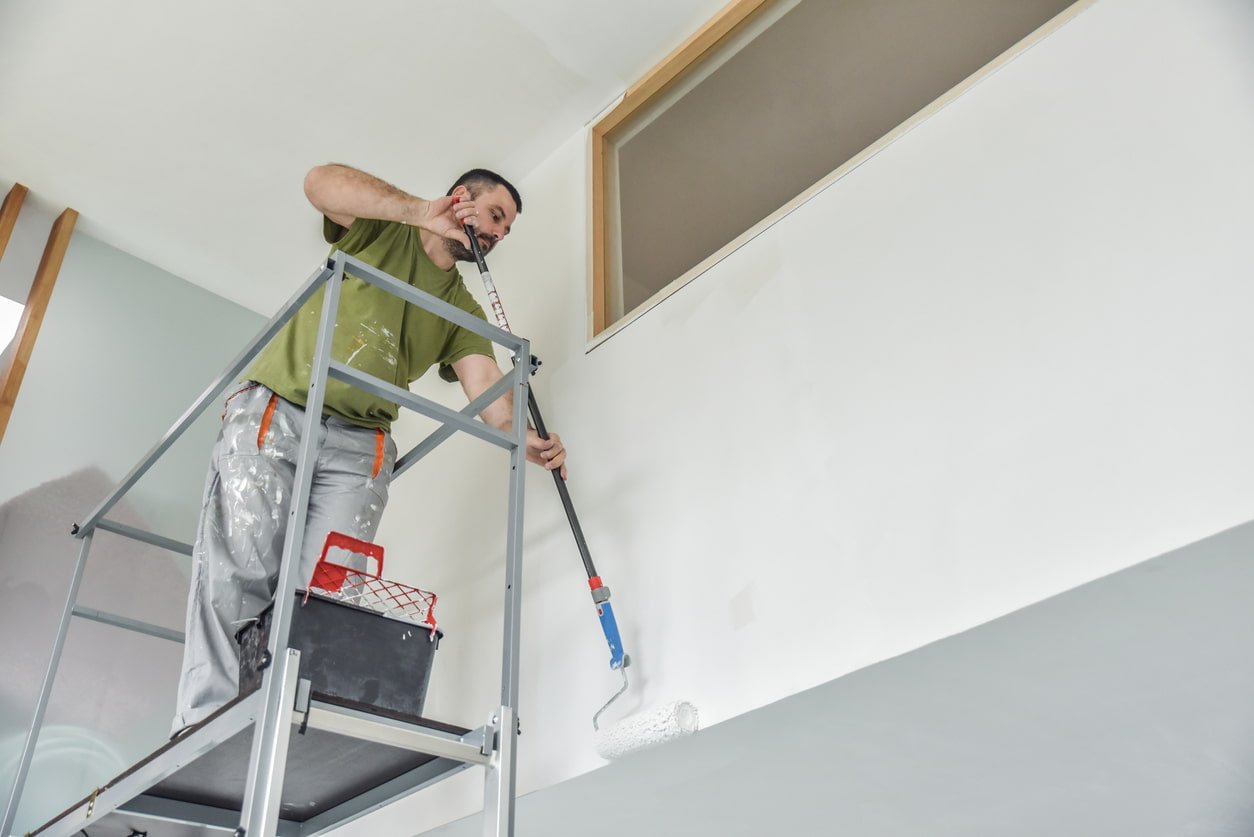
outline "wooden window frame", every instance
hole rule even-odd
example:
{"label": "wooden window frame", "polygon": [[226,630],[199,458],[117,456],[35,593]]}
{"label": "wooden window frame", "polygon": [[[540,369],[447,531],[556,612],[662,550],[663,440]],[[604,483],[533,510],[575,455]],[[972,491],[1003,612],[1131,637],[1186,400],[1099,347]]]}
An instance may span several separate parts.
{"label": "wooden window frame", "polygon": [[[626,312],[615,322],[609,322],[609,250],[607,236],[607,145],[615,139],[615,131],[640,110],[657,101],[700,62],[772,7],[778,0],[734,0],[628,90],[620,101],[595,123],[590,130],[591,206],[589,349],[596,347],[640,315]],[[821,179],[660,290],[648,303],[636,310],[642,313],[832,185],[1024,52],[1098,2],[1094,0],[1076,0],[1071,5]]]}
{"label": "wooden window frame", "polygon": [[0,208],[0,258],[2,258],[28,192],[28,188],[20,183],[15,183],[7,194]]}
{"label": "wooden window frame", "polygon": [[592,202],[592,338],[602,334],[608,327],[608,281],[609,271],[606,235],[606,145],[613,140],[615,130],[640,110],[658,99],[706,56],[740,31],[777,0],[734,0],[625,92],[622,100],[591,128]]}
{"label": "wooden window frame", "polygon": [[[76,210],[66,208],[53,223],[20,320],[11,344],[12,351],[5,366],[0,372],[0,445],[3,440],[52,292],[78,217]],[[0,258],[3,254],[27,193],[26,187],[16,183],[0,208]]]}

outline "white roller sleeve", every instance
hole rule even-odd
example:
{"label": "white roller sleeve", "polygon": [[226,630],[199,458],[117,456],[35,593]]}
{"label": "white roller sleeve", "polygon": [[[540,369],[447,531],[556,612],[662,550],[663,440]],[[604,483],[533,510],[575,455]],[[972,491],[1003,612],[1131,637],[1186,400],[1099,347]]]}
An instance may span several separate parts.
{"label": "white roller sleeve", "polygon": [[594,738],[597,753],[603,758],[612,759],[696,732],[699,726],[698,711],[694,705],[686,701],[674,701],[652,711],[638,714],[598,730]]}

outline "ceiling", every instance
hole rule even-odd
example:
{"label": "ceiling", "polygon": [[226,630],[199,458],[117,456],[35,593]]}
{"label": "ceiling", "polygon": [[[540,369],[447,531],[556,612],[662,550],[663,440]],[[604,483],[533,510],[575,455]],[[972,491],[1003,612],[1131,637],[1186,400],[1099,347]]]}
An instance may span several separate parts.
{"label": "ceiling", "polygon": [[67,0],[5,0],[0,9],[0,179],[24,182],[41,200],[80,211],[78,229],[249,308],[266,314],[278,307],[323,251],[317,217],[302,196],[301,181],[310,165],[331,161],[350,163],[425,197],[441,192],[458,173],[475,165],[493,168],[517,182],[721,8],[726,0],[550,0],[425,3],[390,0],[247,3],[240,0],[194,4],[136,0],[123,5]]}

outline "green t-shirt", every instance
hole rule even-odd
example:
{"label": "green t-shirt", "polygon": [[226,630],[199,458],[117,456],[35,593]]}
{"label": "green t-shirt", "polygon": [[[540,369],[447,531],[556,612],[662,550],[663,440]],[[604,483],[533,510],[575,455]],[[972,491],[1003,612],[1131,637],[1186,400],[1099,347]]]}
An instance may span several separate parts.
{"label": "green t-shirt", "polygon": [[[423,375],[433,364],[440,364],[440,376],[451,382],[458,379],[449,364],[472,353],[495,357],[491,342],[347,273],[341,289],[338,317],[332,344],[332,358],[403,388]],[[324,218],[324,237],[337,248],[411,285],[486,320],[485,313],[466,288],[457,269],[441,270],[430,260],[422,246],[418,229],[405,224],[358,218],[348,230]],[[267,345],[245,375],[302,407],[307,402],[309,374],[325,289],[319,289]],[[336,379],[328,379],[324,411],[360,426],[388,430],[398,414],[398,405]]]}

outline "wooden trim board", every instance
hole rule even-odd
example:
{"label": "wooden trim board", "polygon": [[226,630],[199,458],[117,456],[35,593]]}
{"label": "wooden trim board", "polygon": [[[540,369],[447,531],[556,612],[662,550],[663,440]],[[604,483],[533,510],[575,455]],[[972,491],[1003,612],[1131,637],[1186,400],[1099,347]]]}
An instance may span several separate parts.
{"label": "wooden trim board", "polygon": [[15,183],[9,191],[0,207],[0,258],[2,258],[15,225],[23,203],[28,192],[27,188],[19,183]]}
{"label": "wooden trim board", "polygon": [[3,439],[44,316],[78,216],[74,209],[65,209],[53,224],[20,321],[12,343],[12,351],[0,377],[0,444]]}
{"label": "wooden trim board", "polygon": [[622,100],[593,126],[591,132],[592,202],[592,297],[592,339],[608,327],[608,278],[605,199],[606,189],[605,149],[613,131],[632,115],[664,93],[703,58],[770,6],[776,0],[733,0],[701,28],[626,91]]}

